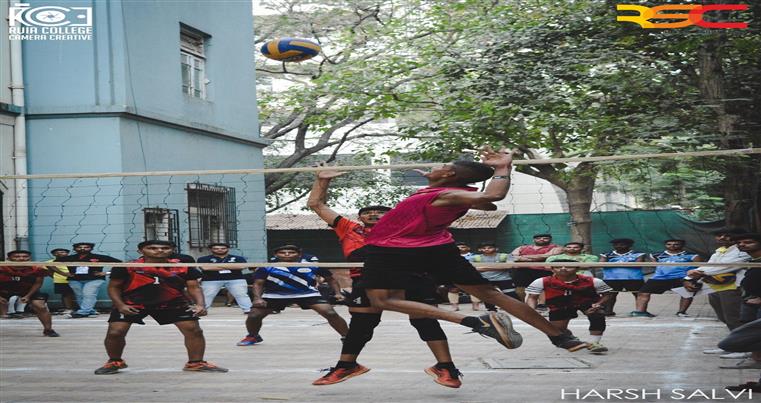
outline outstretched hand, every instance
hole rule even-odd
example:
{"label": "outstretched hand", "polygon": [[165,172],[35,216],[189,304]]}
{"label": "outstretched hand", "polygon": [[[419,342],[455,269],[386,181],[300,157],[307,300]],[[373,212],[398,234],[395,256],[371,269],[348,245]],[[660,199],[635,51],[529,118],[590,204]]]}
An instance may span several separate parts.
{"label": "outstretched hand", "polygon": [[[332,179],[343,175],[347,173],[348,172],[343,171],[331,170],[319,170],[321,171],[316,171],[316,175],[318,179]],[[321,167],[325,167],[327,166],[323,161],[316,166]]]}
{"label": "outstretched hand", "polygon": [[512,165],[513,152],[504,147],[500,148],[499,151],[494,151],[491,146],[486,145],[481,150],[481,159],[484,164],[494,167],[506,167]]}

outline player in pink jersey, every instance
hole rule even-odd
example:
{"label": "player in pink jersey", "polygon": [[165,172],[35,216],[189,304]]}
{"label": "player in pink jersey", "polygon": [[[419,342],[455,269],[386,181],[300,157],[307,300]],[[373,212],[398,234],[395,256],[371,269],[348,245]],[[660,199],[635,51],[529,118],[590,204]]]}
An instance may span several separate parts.
{"label": "player in pink jersey", "polygon": [[[513,155],[503,149],[498,152],[486,146],[482,152],[482,162],[458,161],[435,168],[423,175],[429,180],[429,187],[420,190],[401,202],[381,218],[367,238],[366,257],[361,284],[365,287],[373,306],[383,309],[434,318],[464,325],[483,335],[494,338],[508,348],[517,348],[522,342],[522,338],[513,328],[508,315],[494,312],[478,317],[467,317],[451,311],[404,299],[404,290],[414,279],[414,273],[427,273],[440,283],[452,283],[464,291],[486,302],[496,305],[548,335],[555,346],[575,351],[588,346],[567,332],[561,331],[524,303],[503,294],[481,276],[477,270],[461,256],[448,228],[451,223],[462,216],[470,209],[494,210],[496,206],[492,202],[504,199],[508,190]],[[467,185],[492,178],[482,193]]]}

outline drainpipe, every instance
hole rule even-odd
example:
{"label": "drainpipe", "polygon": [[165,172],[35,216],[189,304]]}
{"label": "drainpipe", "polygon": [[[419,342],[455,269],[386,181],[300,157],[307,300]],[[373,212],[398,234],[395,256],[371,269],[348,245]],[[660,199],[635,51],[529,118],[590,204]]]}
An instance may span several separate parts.
{"label": "drainpipe", "polygon": [[[10,40],[11,77],[12,103],[22,109],[15,119],[14,132],[14,149],[13,154],[15,175],[27,175],[26,131],[23,72],[22,67],[22,40]],[[15,179],[16,217],[15,225],[16,229],[16,248],[29,250],[29,229],[27,179]]]}

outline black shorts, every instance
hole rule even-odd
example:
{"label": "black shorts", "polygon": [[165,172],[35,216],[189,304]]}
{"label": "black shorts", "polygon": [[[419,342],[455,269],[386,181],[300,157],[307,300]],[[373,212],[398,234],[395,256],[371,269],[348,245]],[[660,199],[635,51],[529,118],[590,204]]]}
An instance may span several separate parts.
{"label": "black shorts", "polygon": [[657,294],[661,294],[674,288],[684,287],[684,280],[680,278],[681,279],[657,280],[649,280],[640,288],[638,292],[644,293]]}
{"label": "black shorts", "polygon": [[604,280],[604,282],[610,286],[614,291],[623,291],[636,292],[640,290],[645,283],[644,280]]}
{"label": "black shorts", "polygon": [[157,309],[149,306],[141,310],[141,312],[135,315],[125,315],[121,313],[116,309],[112,309],[108,322],[124,322],[143,325],[146,323],[142,320],[149,315],[160,325],[172,324],[181,321],[196,321],[200,319],[192,313],[189,306]]}
{"label": "black shorts", "polygon": [[[7,290],[0,289],[0,297],[7,299],[13,296],[16,296],[20,298],[27,294],[28,291],[24,292],[21,292],[17,290]],[[31,295],[30,300],[38,300],[47,301],[50,296],[46,293],[42,293],[38,291]]]}
{"label": "black shorts", "polygon": [[512,275],[513,281],[516,287],[520,287],[524,288],[531,284],[534,281],[540,278],[551,276],[553,273],[550,271],[535,269],[520,268],[516,268],[512,270]]}
{"label": "black shorts", "polygon": [[421,282],[421,276],[427,274],[438,284],[449,283],[467,285],[476,285],[489,284],[469,262],[461,256],[455,243],[435,246],[415,248],[391,248],[368,245],[365,248],[366,259],[359,285],[369,289],[408,289],[410,286]]}
{"label": "black shorts", "polygon": [[66,295],[73,295],[74,293],[72,289],[70,287],[68,283],[55,283],[54,286],[54,290],[55,294]]}
{"label": "black shorts", "polygon": [[[412,283],[405,290],[405,300],[425,303],[431,305],[438,305],[438,295],[436,292],[437,287],[433,280],[426,276],[419,278],[417,282]],[[352,291],[347,299],[346,306],[351,307],[362,308],[371,307],[370,301],[363,287],[359,285],[360,277],[353,279]]]}
{"label": "black shorts", "polygon": [[304,310],[311,309],[311,305],[322,304],[330,304],[324,297],[318,296],[313,297],[297,298],[263,298],[267,303],[266,309],[269,309],[279,311],[284,309],[291,304],[296,304]]}

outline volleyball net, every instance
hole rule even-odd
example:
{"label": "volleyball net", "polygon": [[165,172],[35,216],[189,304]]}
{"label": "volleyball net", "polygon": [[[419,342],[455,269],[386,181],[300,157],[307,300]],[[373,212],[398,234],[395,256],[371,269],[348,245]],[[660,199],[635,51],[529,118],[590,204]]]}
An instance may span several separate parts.
{"label": "volleyball net", "polygon": [[[389,174],[439,166],[441,162],[404,164],[191,171],[73,173],[0,176],[0,183],[9,188],[16,187],[26,190],[28,198],[25,204],[17,199],[3,209],[5,226],[13,226],[19,213],[27,213],[29,225],[29,247],[40,266],[53,248],[68,248],[79,241],[96,243],[96,252],[127,260],[138,258],[137,243],[146,240],[159,239],[174,242],[182,253],[204,254],[209,243],[229,243],[234,253],[251,257],[259,262],[244,264],[250,268],[268,265],[269,250],[290,237],[284,231],[331,231],[328,226],[304,207],[304,198],[293,205],[287,214],[272,212],[268,215],[265,174],[292,174],[291,187],[308,190],[318,170],[350,171],[347,176],[367,172]],[[719,213],[723,202],[697,193],[707,184],[723,180],[720,172],[712,168],[726,159],[761,153],[761,147],[735,150],[716,150],[676,153],[621,155],[513,161],[515,167],[554,164],[570,167],[580,163],[593,163],[600,166],[590,213],[592,221],[592,252],[603,253],[610,239],[625,237],[641,240],[640,249],[655,251],[666,238],[697,239],[696,249],[713,250],[706,224],[712,217],[709,210],[712,202]],[[474,246],[481,241],[494,241],[496,236],[507,248],[529,243],[535,233],[551,233],[558,245],[571,240],[567,200],[550,182],[536,181],[529,186],[519,186],[518,169],[513,169],[513,186],[497,212],[471,212],[453,225],[452,231],[459,240],[466,240]],[[663,203],[668,197],[656,197],[663,187],[677,193],[685,203],[702,202],[699,208]],[[320,266],[336,268],[355,267],[359,265],[341,263],[341,255],[334,255]],[[687,180],[662,183],[664,176],[692,175]],[[521,267],[522,263],[503,263],[493,267]],[[282,227],[267,226],[275,215]],[[579,264],[580,267],[605,267],[605,264]],[[353,218],[354,211],[335,209]],[[373,189],[380,194],[393,189]],[[653,262],[636,266],[655,266]],[[320,242],[332,242],[329,236]],[[331,247],[338,248],[333,238]],[[351,198],[352,191],[343,194]]]}

